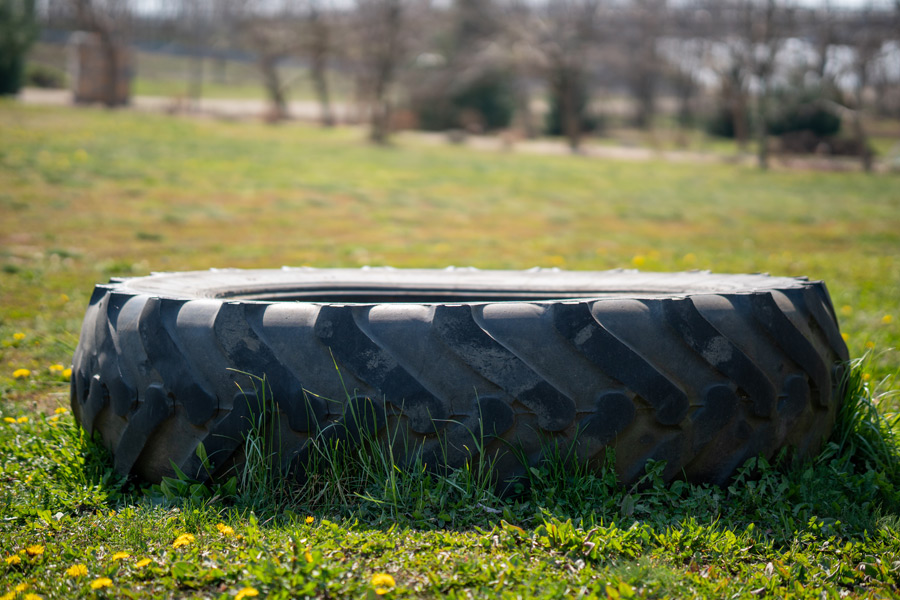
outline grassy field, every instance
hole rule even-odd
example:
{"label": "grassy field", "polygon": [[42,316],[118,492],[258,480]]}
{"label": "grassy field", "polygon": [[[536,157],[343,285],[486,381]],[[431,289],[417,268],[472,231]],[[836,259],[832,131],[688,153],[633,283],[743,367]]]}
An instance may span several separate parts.
{"label": "grassy field", "polygon": [[388,494],[389,477],[371,473],[352,494],[334,501],[260,498],[244,487],[222,500],[142,489],[113,475],[102,451],[81,436],[67,413],[67,369],[92,286],[113,276],[216,267],[278,267],[282,265],[519,268],[539,266],[573,269],[638,268],[648,270],[704,269],[808,276],[828,282],[853,357],[869,357],[857,373],[857,396],[889,415],[898,409],[896,374],[900,336],[900,202],[896,175],[758,170],[728,165],[614,162],[567,156],[530,156],[430,146],[402,137],[388,150],[368,147],[361,130],[217,122],[94,110],[28,108],[5,102],[0,105],[0,406],[0,561],[0,597],[188,596],[246,598],[254,592],[271,597],[477,596],[818,597],[900,595],[900,474],[890,436],[850,419],[816,463],[798,468],[751,464],[730,489],[661,484],[652,465],[643,489],[619,490],[607,475],[535,473],[531,492],[517,499],[497,499],[463,473],[451,480],[406,476],[402,495]]}

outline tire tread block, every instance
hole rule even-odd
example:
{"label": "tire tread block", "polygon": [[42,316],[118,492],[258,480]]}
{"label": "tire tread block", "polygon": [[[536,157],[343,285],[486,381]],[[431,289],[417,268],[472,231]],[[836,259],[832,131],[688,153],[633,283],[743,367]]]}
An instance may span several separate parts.
{"label": "tire tread block", "polygon": [[784,313],[770,293],[751,294],[751,304],[754,318],[767,329],[777,345],[782,348],[795,363],[805,371],[814,387],[813,393],[821,407],[828,407],[831,403],[831,387],[830,374],[821,357],[811,343]]}
{"label": "tire tread block", "polygon": [[771,418],[775,410],[776,400],[776,390],[767,377],[742,350],[712,325],[698,310],[690,298],[665,301],[665,312],[670,325],[680,334],[684,342],[712,366],[733,381],[749,395],[755,415],[764,418]]}
{"label": "tire tread block", "polygon": [[372,340],[358,325],[351,310],[327,306],[321,308],[315,327],[316,334],[331,351],[335,359],[357,377],[379,391],[385,400],[409,417],[410,427],[418,433],[427,434],[436,432],[450,416],[449,406],[426,389],[407,371],[402,367],[390,353]]}
{"label": "tire tread block", "polygon": [[646,359],[606,330],[594,317],[587,303],[568,304],[554,304],[553,315],[556,328],[592,361],[607,373],[611,378],[619,381],[651,405],[655,411],[655,417],[662,425],[676,425],[686,417],[690,405],[686,394],[669,380]]}
{"label": "tire tread block", "polygon": [[174,414],[174,404],[160,384],[153,384],[144,391],[142,403],[129,420],[114,451],[114,466],[121,474],[130,472],[147,442],[160,425]]}
{"label": "tire tread block", "polygon": [[552,432],[562,431],[571,426],[576,416],[575,402],[538,375],[512,352],[491,337],[474,319],[470,308],[465,306],[440,306],[434,310],[434,328],[441,340],[470,367],[524,405],[538,417],[538,424],[542,429]]}
{"label": "tire tread block", "polygon": [[150,298],[146,303],[139,319],[138,327],[146,354],[175,402],[183,406],[191,424],[201,426],[211,419],[218,407],[218,399],[196,378],[188,360],[178,345],[170,329],[174,324],[177,313],[184,301]]}

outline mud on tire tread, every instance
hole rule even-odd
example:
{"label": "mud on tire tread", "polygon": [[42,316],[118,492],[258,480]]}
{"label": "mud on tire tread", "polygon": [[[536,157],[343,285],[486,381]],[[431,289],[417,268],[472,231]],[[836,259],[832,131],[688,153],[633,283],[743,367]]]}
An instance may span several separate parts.
{"label": "mud on tire tread", "polygon": [[243,440],[258,404],[245,373],[266,377],[278,409],[284,461],[298,460],[312,435],[342,435],[352,440],[363,429],[400,436],[403,447],[420,449],[428,461],[460,466],[478,447],[491,456],[504,456],[494,465],[501,480],[516,476],[523,467],[508,451],[515,446],[530,462],[540,461],[542,449],[551,441],[574,447],[579,458],[601,464],[607,445],[616,449],[616,469],[625,483],[639,478],[648,459],[668,461],[664,476],[723,484],[743,461],[758,454],[770,457],[786,446],[810,456],[830,433],[841,397],[839,386],[841,365],[848,357],[824,283],[762,275],[717,275],[704,272],[662,274],[621,271],[586,273],[543,271],[281,269],[268,271],[220,271],[159,274],[98,285],[91,299],[74,359],[71,399],[74,415],[88,433],[97,432],[114,456],[116,469],[153,482],[172,474],[171,461],[193,477],[208,477],[195,452],[202,441],[215,471],[221,474],[241,462]]}

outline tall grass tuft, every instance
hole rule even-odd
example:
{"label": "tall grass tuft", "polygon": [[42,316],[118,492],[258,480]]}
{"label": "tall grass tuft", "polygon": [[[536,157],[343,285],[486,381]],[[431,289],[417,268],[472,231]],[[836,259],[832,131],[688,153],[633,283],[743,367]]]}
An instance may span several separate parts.
{"label": "tall grass tuft", "polygon": [[[327,426],[307,441],[298,496],[313,511],[343,511],[351,508],[367,518],[381,521],[410,520],[421,526],[448,525],[477,513],[499,511],[493,507],[501,502],[495,492],[496,477],[493,472],[493,457],[485,456],[479,436],[472,434],[472,450],[462,466],[452,469],[441,467],[447,461],[448,441],[438,433],[438,446],[442,449],[430,465],[422,446],[409,439],[401,429],[403,422],[398,418],[381,433],[360,425],[378,417],[368,411],[385,411],[377,403],[367,400],[363,402],[348,402],[351,417]],[[356,415],[351,411],[365,411]],[[388,421],[386,412],[381,414]]]}
{"label": "tall grass tuft", "polygon": [[873,356],[870,351],[862,357],[851,361],[844,375],[844,399],[837,416],[832,442],[837,445],[839,455],[848,457],[860,468],[881,471],[891,480],[900,484],[900,446],[897,436],[900,414],[883,413],[878,407],[887,405],[886,401],[900,392],[892,387],[894,377],[890,375],[872,384],[866,378],[866,367]]}
{"label": "tall grass tuft", "polygon": [[[261,376],[235,371],[248,377],[254,393],[241,393],[249,404],[248,408],[249,420],[248,427],[243,436],[243,450],[244,460],[242,468],[238,474],[236,502],[238,506],[260,509],[276,509],[284,505],[293,503],[293,486],[287,475],[287,471],[283,466],[280,421],[280,412],[265,373]],[[239,391],[245,392],[239,385]]]}

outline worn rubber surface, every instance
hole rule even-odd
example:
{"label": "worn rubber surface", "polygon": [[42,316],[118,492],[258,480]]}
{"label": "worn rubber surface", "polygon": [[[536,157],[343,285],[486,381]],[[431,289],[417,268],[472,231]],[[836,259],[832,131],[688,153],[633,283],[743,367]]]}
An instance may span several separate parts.
{"label": "worn rubber surface", "polygon": [[618,271],[602,272],[350,269],[299,269],[165,273],[97,285],[88,308],[74,362],[71,395],[73,413],[87,432],[97,432],[113,454],[117,469],[153,482],[172,473],[170,460],[191,476],[206,477],[195,451],[201,441],[217,473],[241,464],[243,438],[259,404],[247,374],[265,376],[277,405],[283,459],[301,465],[306,442],[315,434],[357,440],[360,428],[393,440],[395,447],[416,448],[429,464],[459,465],[480,448],[495,459],[500,478],[516,477],[523,467],[510,450],[514,447],[533,464],[552,442],[575,447],[579,457],[600,465],[608,445],[615,447],[616,469],[625,483],[639,478],[648,459],[667,460],[666,477],[684,476],[690,481],[723,483],[745,459],[761,454],[770,457],[786,446],[805,456],[815,452],[832,429],[840,398],[841,365],[848,357],[824,283],[801,279],[699,272],[665,274]]}

